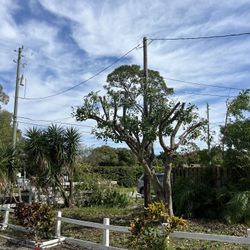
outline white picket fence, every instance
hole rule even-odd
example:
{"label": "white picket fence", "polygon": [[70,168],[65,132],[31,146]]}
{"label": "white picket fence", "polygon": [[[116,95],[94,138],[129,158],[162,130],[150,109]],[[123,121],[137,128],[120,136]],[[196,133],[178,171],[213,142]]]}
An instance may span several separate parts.
{"label": "white picket fence", "polygon": [[[108,249],[115,250],[121,249],[122,248],[110,247],[110,231],[113,231],[125,233],[129,233],[129,227],[110,225],[110,218],[104,218],[103,223],[104,224],[85,221],[62,217],[62,212],[58,211],[56,228],[55,239],[50,241],[44,242],[39,244],[39,248],[48,248],[60,244],[64,241],[71,244],[92,249],[104,250]],[[200,233],[187,232],[179,231],[175,231],[169,235],[170,237],[186,239],[214,241],[226,243],[230,243],[247,245],[250,250],[250,229],[247,229],[247,233],[246,237],[242,237],[225,235],[221,235]],[[88,241],[86,241],[69,237],[62,237],[62,223],[67,223],[86,227],[95,228],[103,230],[103,243],[102,245]],[[9,227],[15,230],[28,232],[26,228],[14,225],[8,223],[9,213],[15,211],[8,205],[0,209],[5,211],[4,217],[2,225],[2,229]]]}

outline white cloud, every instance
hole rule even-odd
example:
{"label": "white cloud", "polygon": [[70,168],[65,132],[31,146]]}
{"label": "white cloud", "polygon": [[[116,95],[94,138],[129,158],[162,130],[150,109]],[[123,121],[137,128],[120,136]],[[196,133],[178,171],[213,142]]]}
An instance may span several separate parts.
{"label": "white cloud", "polygon": [[[236,2],[232,0],[214,1],[200,1],[186,0],[171,1],[157,0],[153,1],[129,0],[105,1],[63,0],[30,0],[28,6],[33,9],[28,11],[17,1],[3,0],[0,7],[0,76],[3,80],[4,88],[8,90],[11,100],[6,109],[12,111],[16,65],[11,61],[17,56],[11,51],[24,44],[24,60],[28,64],[22,71],[27,78],[26,97],[43,97],[59,92],[88,79],[115,59],[141,42],[143,36],[158,38],[171,37],[215,35],[249,31],[248,25],[250,21],[249,1],[240,0]],[[155,41],[148,46],[149,67],[158,70],[164,77],[216,85],[243,88],[248,87],[250,60],[246,53],[250,48],[249,37],[240,37],[236,38],[199,41]],[[107,76],[118,64],[88,82],[68,92],[42,101],[29,101],[19,100],[19,115],[37,120],[51,120],[70,117],[71,106],[80,105],[83,96],[92,90],[100,90]],[[212,96],[194,95],[199,94],[236,95],[238,91],[187,84],[166,80],[170,85],[175,87],[178,99],[196,103],[200,108],[201,116],[206,117],[206,103],[209,102],[211,109],[211,122],[219,122],[224,119],[226,98]],[[142,48],[130,53],[128,62],[142,65]],[[93,143],[93,136],[88,136],[83,133],[86,141]],[[19,93],[22,97],[25,90],[21,89]],[[75,122],[71,117],[65,121]],[[19,14],[18,18],[23,20],[18,22],[16,14]],[[185,91],[192,94],[184,94]]]}

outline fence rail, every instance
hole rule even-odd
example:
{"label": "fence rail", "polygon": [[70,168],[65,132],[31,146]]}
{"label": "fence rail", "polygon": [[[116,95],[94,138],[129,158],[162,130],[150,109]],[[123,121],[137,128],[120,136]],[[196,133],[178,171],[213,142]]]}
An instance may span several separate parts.
{"label": "fence rail", "polygon": [[[106,249],[117,250],[122,248],[111,247],[109,243],[110,237],[109,231],[113,231],[125,233],[129,233],[129,227],[110,225],[110,218],[104,218],[103,223],[96,223],[87,221],[83,221],[64,217],[62,217],[62,212],[58,210],[57,218],[56,231],[55,233],[56,239],[41,243],[39,245],[40,248],[48,248],[59,244],[64,241],[70,244],[77,245],[83,247],[88,247],[94,249],[102,250]],[[103,230],[103,243],[102,245],[95,243],[69,237],[65,237],[61,236],[62,223],[67,223],[87,227],[95,228]],[[176,231],[170,234],[170,237],[188,239],[199,240],[214,241],[227,243],[242,244],[248,245],[250,250],[250,229],[247,229],[247,233],[246,237],[223,235],[210,234]],[[26,228],[8,223],[9,213],[15,211],[8,205],[5,206],[0,206],[0,210],[5,211],[5,213],[2,225],[2,230],[6,229],[7,226],[15,230],[27,232],[30,231]]]}

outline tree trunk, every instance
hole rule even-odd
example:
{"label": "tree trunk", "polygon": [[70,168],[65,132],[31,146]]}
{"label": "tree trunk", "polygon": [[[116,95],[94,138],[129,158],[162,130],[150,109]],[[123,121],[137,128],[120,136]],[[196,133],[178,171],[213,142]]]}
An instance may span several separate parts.
{"label": "tree trunk", "polygon": [[74,187],[72,178],[70,176],[69,181],[69,200],[68,198],[69,202],[69,207],[72,207],[74,203],[74,199],[73,195]]}
{"label": "tree trunk", "polygon": [[172,216],[174,216],[173,210],[172,193],[171,176],[172,169],[172,165],[171,160],[167,160],[165,167],[164,174],[163,188],[164,192],[164,200],[166,203],[169,211],[169,215]]}
{"label": "tree trunk", "polygon": [[145,170],[144,175],[144,207],[148,207],[149,203],[150,205],[151,199],[150,185],[150,181],[149,176],[146,172]]}
{"label": "tree trunk", "polygon": [[[144,178],[147,175],[151,183],[155,193],[158,200],[163,200],[164,198],[164,194],[162,186],[159,181],[157,177],[153,172],[150,165],[145,161],[141,161],[144,167]],[[144,187],[144,195],[145,193],[145,186]],[[149,191],[150,193],[150,188]],[[145,183],[143,184],[145,185]],[[145,202],[145,199],[144,200]]]}

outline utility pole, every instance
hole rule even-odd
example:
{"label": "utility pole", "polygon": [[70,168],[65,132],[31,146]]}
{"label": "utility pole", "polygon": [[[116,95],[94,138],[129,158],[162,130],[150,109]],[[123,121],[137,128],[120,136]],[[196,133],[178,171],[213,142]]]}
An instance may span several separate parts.
{"label": "utility pole", "polygon": [[222,138],[222,150],[223,160],[225,160],[225,138],[227,130],[228,119],[229,113],[229,99],[227,99],[226,104],[226,114],[225,119],[224,130],[224,134]]}
{"label": "utility pole", "polygon": [[[143,61],[144,75],[145,79],[144,86],[144,92],[145,94],[147,90],[148,76],[148,64],[147,47],[147,39],[145,36],[143,39]],[[144,105],[143,103],[144,109],[144,116],[147,117],[148,113],[147,99],[147,95],[144,95]]]}
{"label": "utility pole", "polygon": [[15,151],[16,146],[17,122],[18,104],[19,92],[20,74],[20,69],[22,54],[23,47],[19,48],[18,51],[17,67],[16,74],[16,83],[15,96],[14,105],[13,122],[13,133],[12,142],[13,148]]}
{"label": "utility pole", "polygon": [[[148,114],[148,109],[147,92],[148,74],[148,66],[147,47],[147,39],[145,36],[143,39],[143,60],[144,78],[144,84],[143,89],[144,87],[143,105],[144,116],[143,119],[147,118]],[[150,202],[150,182],[148,174],[144,170],[144,206],[147,207]]]}
{"label": "utility pole", "polygon": [[207,141],[208,151],[210,155],[210,148],[211,150],[210,141],[210,125],[209,110],[209,105],[207,102],[207,122],[208,120],[207,127]]}

